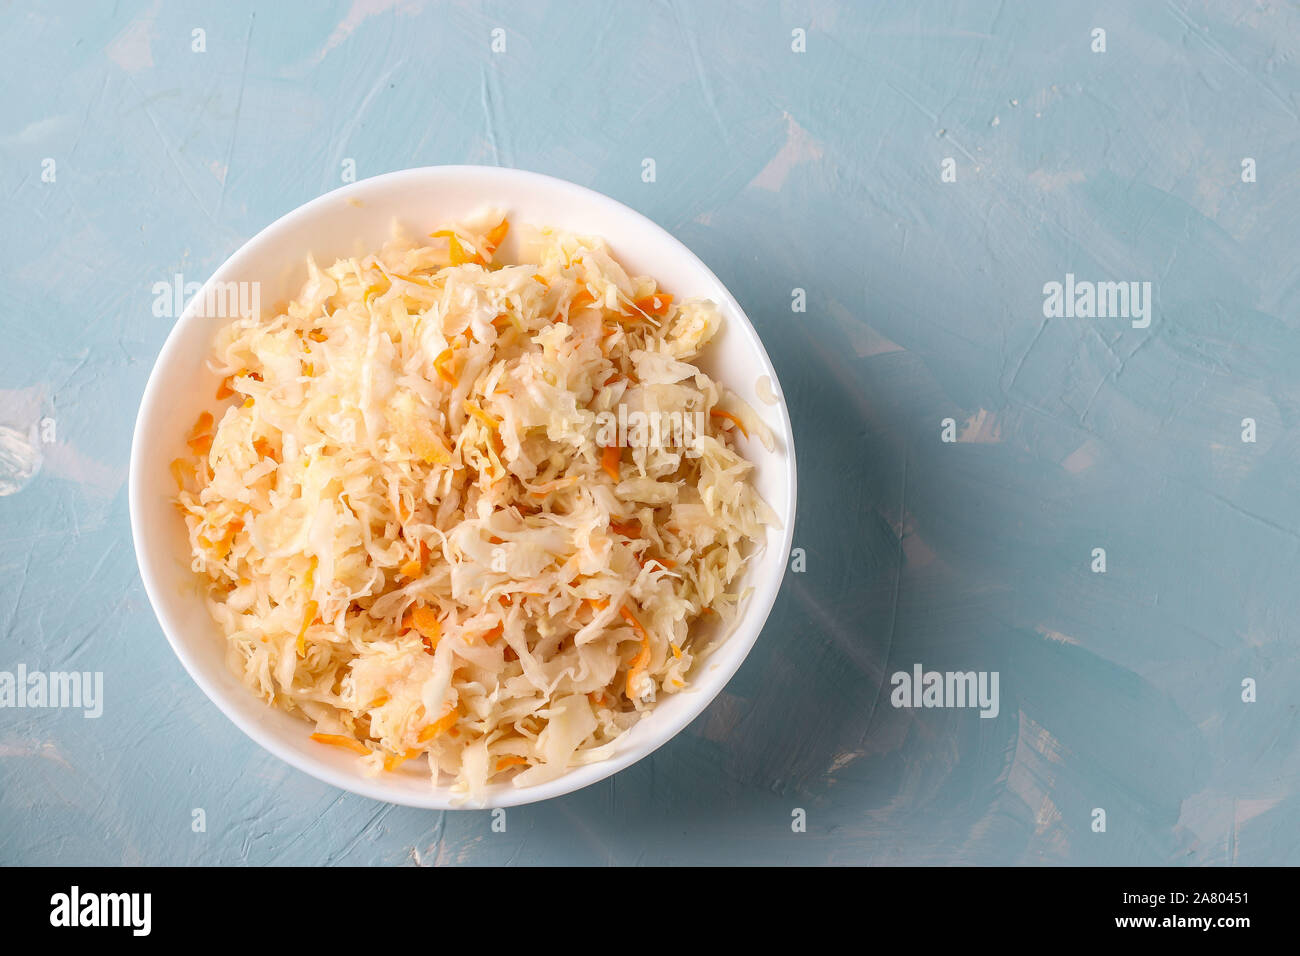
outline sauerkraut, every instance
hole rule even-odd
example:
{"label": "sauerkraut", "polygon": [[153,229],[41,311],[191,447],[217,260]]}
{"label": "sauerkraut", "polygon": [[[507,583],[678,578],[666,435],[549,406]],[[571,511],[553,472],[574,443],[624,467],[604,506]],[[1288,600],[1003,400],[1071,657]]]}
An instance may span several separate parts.
{"label": "sauerkraut", "polygon": [[321,268],[308,257],[307,280],[293,302],[232,322],[219,331],[210,364],[223,377],[217,414],[204,412],[188,437],[193,456],[173,462],[193,556],[213,617],[227,638],[230,666],[264,701],[314,722],[316,742],[349,748],[373,774],[426,764],[432,782],[472,798],[498,779],[522,787],[553,779],[572,766],[606,758],[614,742],[664,696],[683,691],[712,634],[723,634],[744,597],[734,584],[775,517],[751,484],[752,464],[736,450],[741,433],[771,446],[771,435],[753,411],[691,363],[720,328],[720,312],[709,300],[676,301],[650,278],[628,276],[602,240],[523,226],[510,235],[507,219],[487,213],[416,240],[397,234],[377,252]]}

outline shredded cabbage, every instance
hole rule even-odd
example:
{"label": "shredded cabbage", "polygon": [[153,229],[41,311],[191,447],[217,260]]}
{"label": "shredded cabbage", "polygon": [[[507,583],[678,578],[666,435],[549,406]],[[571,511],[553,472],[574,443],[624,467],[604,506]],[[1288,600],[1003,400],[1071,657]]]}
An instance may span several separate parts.
{"label": "shredded cabbage", "polygon": [[498,214],[487,214],[414,240],[396,235],[376,253],[320,267],[308,258],[307,279],[295,301],[222,328],[211,361],[232,401],[221,412],[201,417],[189,439],[193,457],[173,463],[196,571],[206,582],[210,611],[228,640],[230,666],[264,701],[315,722],[314,740],[355,750],[372,774],[423,759],[432,780],[472,799],[496,778],[533,786],[612,753],[612,743],[651,709],[657,696],[677,693],[745,597],[732,587],[775,516],[750,484],[752,465],[735,448],[741,427],[771,445],[771,434],[753,411],[691,363],[720,327],[720,312],[709,300],[674,301],[649,278],[628,276],[602,240],[527,227],[515,229],[509,265],[497,260],[510,225]]}

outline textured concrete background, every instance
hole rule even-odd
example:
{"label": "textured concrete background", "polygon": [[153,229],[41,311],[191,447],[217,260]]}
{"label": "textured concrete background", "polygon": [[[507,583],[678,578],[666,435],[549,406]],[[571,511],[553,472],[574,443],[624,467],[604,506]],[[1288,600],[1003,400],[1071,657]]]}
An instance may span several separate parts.
{"label": "textured concrete background", "polygon": [[[4,3],[1,21],[0,425],[0,669],[103,671],[106,701],[97,721],[73,711],[0,709],[0,863],[212,863],[1300,863],[1300,590],[1295,585],[1300,536],[1300,177],[1300,11],[1284,3],[757,3],[729,10],[703,3],[429,3],[361,0],[295,13],[290,4]],[[259,751],[205,699],[170,653],[141,591],[127,526],[126,463],[137,399],[172,320],[154,316],[152,285],[180,273],[197,282],[270,220],[338,184],[349,159],[359,178],[413,165],[484,162],[534,169],[594,187],[646,213],[688,243],[732,289],[758,327],[779,370],[798,438],[801,497],[795,545],[806,550],[750,660],[706,715],[650,759],[583,792],[509,813],[505,834],[482,812],[431,813],[382,805],[327,788]],[[890,707],[888,675],[913,667],[999,671],[1001,713]],[[1044,318],[1043,285],[1066,277],[1153,283],[1154,317],[1144,330],[1121,318]],[[792,289],[806,289],[807,313],[791,312]],[[642,182],[643,158],[656,159],[657,181]],[[1093,573],[1093,548],[1106,549],[1106,573]]]}

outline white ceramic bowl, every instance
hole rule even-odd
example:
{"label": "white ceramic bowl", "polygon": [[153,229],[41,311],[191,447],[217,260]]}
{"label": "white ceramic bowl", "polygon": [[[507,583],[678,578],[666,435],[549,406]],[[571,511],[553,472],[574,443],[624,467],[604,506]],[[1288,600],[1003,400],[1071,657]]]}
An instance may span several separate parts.
{"label": "white ceramic bowl", "polygon": [[447,787],[433,788],[426,774],[411,768],[367,778],[351,753],[311,742],[308,722],[266,706],[226,668],[224,638],[208,615],[190,564],[183,523],[171,502],[175,491],[168,463],[183,453],[188,430],[201,410],[213,408],[217,377],[205,366],[213,336],[225,319],[203,315],[207,287],[220,282],[259,282],[263,305],[294,297],[305,277],[305,257],[310,251],[321,264],[378,248],[397,219],[413,236],[491,206],[507,211],[512,220],[604,236],[629,273],[652,276],[677,297],[705,296],[720,304],[725,326],[699,362],[707,371],[747,401],[767,422],[776,436],[776,452],[768,453],[756,439],[741,442],[744,453],[757,464],[756,487],[783,523],[769,530],[765,549],[749,563],[742,582],[753,590],[730,634],[693,674],[689,690],[663,698],[650,715],[622,737],[611,759],[573,769],[547,784],[519,789],[508,783],[492,785],[481,807],[513,806],[557,796],[591,784],[634,763],[668,741],[706,708],[742,663],[760,633],[779,590],[790,548],[796,505],[796,469],[790,422],[784,403],[766,405],[757,394],[759,378],[767,375],[777,396],[782,394],[769,358],[741,307],[711,271],[679,241],[642,215],[605,196],[570,183],[534,173],[493,167],[445,166],[405,170],[350,184],[299,207],[258,233],[220,267],[176,322],[151,373],[137,418],[131,458],[129,496],[135,550],[146,591],[171,646],[199,687],[233,722],[262,747],[306,773],[335,786],[382,801],[438,809],[457,807]]}

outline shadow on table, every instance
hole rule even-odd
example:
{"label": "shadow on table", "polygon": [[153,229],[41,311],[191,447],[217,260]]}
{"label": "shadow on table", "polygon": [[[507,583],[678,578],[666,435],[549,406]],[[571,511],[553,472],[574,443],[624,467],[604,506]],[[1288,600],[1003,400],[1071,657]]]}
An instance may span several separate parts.
{"label": "shadow on table", "polygon": [[[836,324],[787,324],[763,329],[794,419],[801,484],[794,547],[805,550],[806,569],[789,572],[765,629],[742,669],[700,718],[652,757],[589,789],[531,809],[539,827],[579,838],[565,850],[575,862],[948,862],[1009,863],[1038,858],[1085,861],[1090,853],[1117,852],[1133,861],[1174,857],[1181,800],[1197,788],[1205,741],[1175,704],[1142,678],[1088,651],[1017,626],[1016,574],[1033,542],[1006,531],[1019,490],[1005,487],[1020,466],[1015,451],[985,443],[941,444],[938,424],[952,406],[921,359],[901,349],[858,357]],[[925,668],[1004,674],[997,714],[983,720],[971,709],[894,707],[891,675]],[[1115,813],[1122,840],[1071,847],[1099,803]]]}

